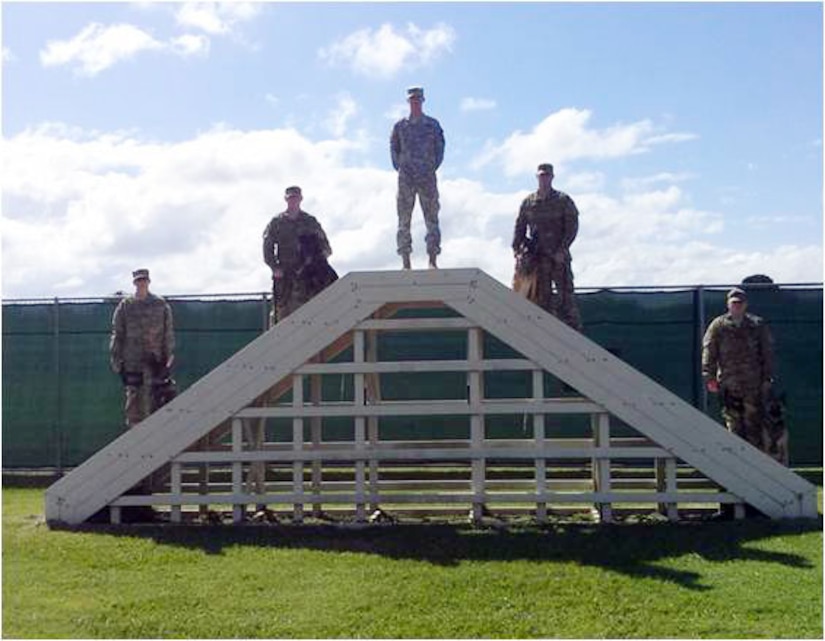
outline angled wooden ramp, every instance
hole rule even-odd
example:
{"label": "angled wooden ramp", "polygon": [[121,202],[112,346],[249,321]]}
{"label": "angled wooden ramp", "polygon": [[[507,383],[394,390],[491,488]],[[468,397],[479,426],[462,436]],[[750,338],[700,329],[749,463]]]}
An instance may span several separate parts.
{"label": "angled wooden ramp", "polygon": [[[90,458],[46,491],[46,519],[51,523],[79,524],[107,506],[116,522],[122,507],[140,505],[169,507],[172,521],[180,521],[185,507],[231,506],[234,521],[244,520],[246,505],[288,505],[299,520],[305,505],[351,505],[360,521],[370,509],[390,503],[470,505],[476,517],[489,503],[528,504],[539,520],[546,518],[548,505],[585,503],[596,506],[604,520],[610,520],[613,505],[651,503],[673,519],[682,505],[693,503],[734,503],[740,514],[746,502],[773,518],[817,517],[816,488],[659,385],[478,269],[350,273],[234,355],[167,405]],[[376,355],[376,336],[383,332],[445,332],[463,332],[467,346],[463,358],[383,361]],[[466,376],[466,395],[462,397],[398,401],[380,398],[379,376],[408,373],[458,372]],[[380,438],[378,421],[387,417],[412,417],[422,421],[443,416],[466,416],[469,432],[461,438],[398,442]],[[467,482],[415,480],[420,492],[388,482],[381,465],[466,465]],[[485,375],[503,371],[532,372],[532,393],[517,399],[488,398],[485,393]],[[485,434],[485,420],[500,415],[518,415],[530,420],[530,438],[490,439]],[[628,489],[615,474],[623,461],[650,460],[657,474],[652,490]],[[551,438],[546,432],[557,415],[589,416],[592,433],[585,439]],[[571,461],[587,461],[593,471],[589,487],[571,491],[550,469]],[[353,392],[350,400],[326,403],[316,391],[321,375],[350,376]],[[532,476],[503,485],[485,474],[492,465],[526,465]],[[329,442],[321,438],[321,421],[335,417],[352,423],[351,437]],[[392,318],[398,306],[447,307],[452,317]],[[546,397],[544,379],[549,374],[572,386],[582,397]],[[520,358],[495,359],[485,355],[485,333],[520,353]],[[687,466],[711,481],[712,490],[691,491],[679,473]],[[287,419],[288,439],[266,439],[265,422]],[[621,439],[611,434],[611,421],[617,419],[634,428],[642,437]],[[133,488],[164,473],[164,487],[136,495]],[[351,474],[342,481],[327,481],[322,466],[338,466]],[[347,349],[351,359],[330,363],[330,356]],[[201,472],[199,484],[186,481],[194,469]],[[312,381],[308,399],[304,393],[304,379]]]}

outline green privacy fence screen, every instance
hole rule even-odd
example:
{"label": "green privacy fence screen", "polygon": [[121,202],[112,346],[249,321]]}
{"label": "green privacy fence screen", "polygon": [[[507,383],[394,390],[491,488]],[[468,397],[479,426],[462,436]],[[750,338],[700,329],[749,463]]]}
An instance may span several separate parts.
{"label": "green privacy fence screen", "polygon": [[[108,370],[108,335],[116,299],[4,301],[2,323],[2,452],[4,468],[54,467],[60,469],[77,465],[118,436],[122,429],[122,395],[119,379]],[[673,289],[605,289],[578,293],[586,335],[662,385],[719,420],[716,397],[706,398],[701,384],[699,362],[701,336],[709,320],[724,311],[724,286]],[[783,286],[750,290],[750,309],[768,320],[776,341],[778,384],[787,396],[787,419],[791,436],[791,462],[795,465],[822,465],[823,364],[822,286]],[[168,297],[175,317],[177,349],[176,379],[181,392],[261,333],[266,324],[267,302],[263,294],[227,297]],[[421,341],[421,336],[387,335],[378,346],[380,358],[451,358],[462,358],[463,341],[448,333]],[[446,372],[442,381],[382,378],[382,390],[427,398],[427,385],[441,389],[454,385],[463,394],[463,383]],[[521,397],[528,382],[517,377],[490,380],[488,394],[504,397]],[[352,395],[343,381],[324,380],[324,397],[332,399]],[[485,346],[490,357],[507,356],[508,349],[489,336]],[[412,437],[409,426],[390,422],[381,428],[401,438]],[[454,429],[448,420],[424,427],[428,433]],[[492,438],[518,426],[488,425],[488,436]]]}

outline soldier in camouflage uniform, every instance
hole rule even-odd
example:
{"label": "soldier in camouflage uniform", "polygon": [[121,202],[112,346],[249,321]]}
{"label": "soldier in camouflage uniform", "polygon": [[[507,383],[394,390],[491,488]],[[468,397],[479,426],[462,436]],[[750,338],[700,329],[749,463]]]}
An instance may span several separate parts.
{"label": "soldier in camouflage uniform", "polygon": [[581,321],[575,298],[571,261],[570,246],[576,237],[578,229],[578,211],[572,199],[566,194],[552,188],[553,166],[548,163],[539,164],[537,175],[540,188],[523,200],[517,217],[512,245],[516,259],[517,276],[533,276],[534,284],[528,298],[576,330],[581,331]]}
{"label": "soldier in camouflage uniform", "polygon": [[747,295],[742,289],[734,288],[727,293],[728,312],[714,319],[710,324],[704,336],[702,354],[702,371],[708,391],[720,394],[723,416],[728,429],[758,448],[765,450],[767,444],[763,441],[764,407],[765,396],[770,393],[773,380],[773,344],[771,334],[763,318],[747,313]]}
{"label": "soldier in camouflage uniform", "polygon": [[[263,259],[272,271],[273,285],[273,321],[280,322],[336,279],[337,275],[325,262],[332,252],[326,235],[316,218],[301,209],[302,195],[300,187],[292,186],[285,190],[286,210],[273,218],[267,226],[263,235]],[[307,269],[321,262],[320,270]]]}
{"label": "soldier in camouflage uniform", "polygon": [[169,398],[165,394],[174,383],[169,376],[174,360],[175,338],[171,308],[164,299],[149,292],[149,272],[146,268],[133,271],[133,280],[136,290],[135,294],[124,299],[117,306],[113,316],[110,343],[110,363],[113,371],[121,376],[125,390],[125,420],[127,428],[131,428],[158,409]]}
{"label": "soldier in camouflage uniform", "polygon": [[443,160],[445,143],[442,128],[437,120],[424,114],[422,108],[424,94],[421,86],[407,89],[410,115],[395,124],[392,131],[390,145],[392,164],[398,172],[397,213],[398,217],[397,250],[402,259],[403,269],[411,269],[410,256],[412,248],[412,240],[410,232],[411,217],[417,193],[427,229],[425,240],[431,268],[437,268],[437,257],[441,250],[441,239],[438,216],[440,208],[436,172]]}

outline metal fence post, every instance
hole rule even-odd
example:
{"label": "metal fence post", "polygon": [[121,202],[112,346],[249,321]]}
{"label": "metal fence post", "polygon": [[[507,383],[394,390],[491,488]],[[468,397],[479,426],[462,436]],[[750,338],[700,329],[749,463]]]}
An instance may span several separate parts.
{"label": "metal fence post", "polygon": [[53,369],[54,379],[53,386],[55,397],[55,408],[53,428],[56,450],[55,466],[59,476],[63,476],[63,451],[62,414],[61,371],[60,346],[60,316],[59,309],[60,303],[59,298],[55,297],[53,309],[53,344],[54,348],[53,361]]}

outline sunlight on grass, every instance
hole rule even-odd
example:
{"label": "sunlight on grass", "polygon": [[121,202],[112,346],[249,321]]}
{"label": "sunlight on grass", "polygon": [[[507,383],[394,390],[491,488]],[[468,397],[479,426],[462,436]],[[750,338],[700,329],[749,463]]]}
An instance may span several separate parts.
{"label": "sunlight on grass", "polygon": [[43,491],[11,489],[3,491],[3,633],[5,637],[122,638],[188,637],[192,638],[283,637],[341,638],[366,637],[496,638],[507,637],[734,637],[822,638],[822,521],[751,521],[747,522],[602,526],[587,525],[521,526],[499,531],[440,525],[379,527],[356,530],[331,527],[264,526],[235,528],[218,526],[105,528],[94,531],[52,531],[42,521]]}

